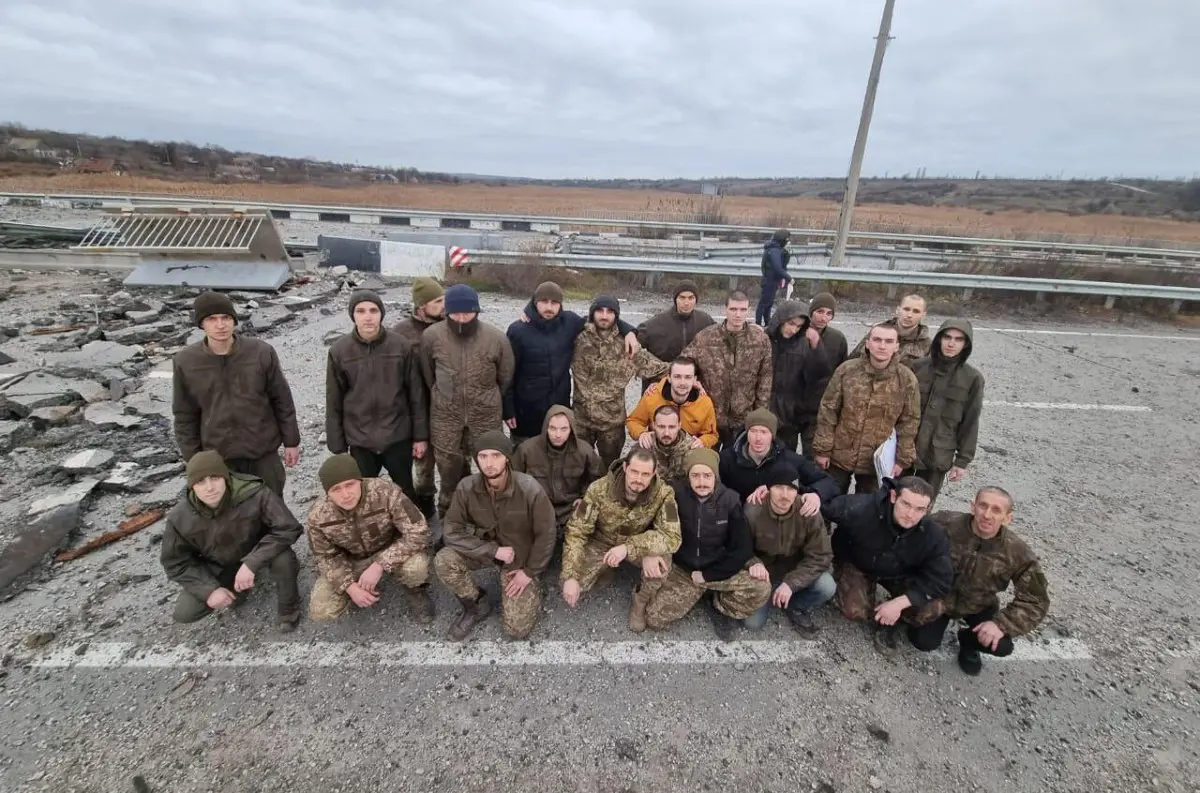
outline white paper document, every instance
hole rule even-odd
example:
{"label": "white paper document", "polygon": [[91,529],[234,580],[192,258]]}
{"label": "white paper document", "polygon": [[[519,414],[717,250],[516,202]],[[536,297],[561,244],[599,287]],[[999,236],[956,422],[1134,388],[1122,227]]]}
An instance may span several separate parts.
{"label": "white paper document", "polygon": [[892,470],[896,463],[897,447],[897,436],[894,428],[889,437],[874,451],[874,465],[877,476],[881,484],[883,479],[892,477]]}

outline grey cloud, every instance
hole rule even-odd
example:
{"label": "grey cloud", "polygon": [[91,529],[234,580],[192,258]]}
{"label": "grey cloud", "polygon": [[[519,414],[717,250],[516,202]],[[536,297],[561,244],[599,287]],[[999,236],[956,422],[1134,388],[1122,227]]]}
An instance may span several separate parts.
{"label": "grey cloud", "polygon": [[[467,0],[382,6],[365,0],[217,0],[196,4],[125,0],[10,0],[0,8],[0,71],[0,115],[26,124],[138,137],[184,139],[266,152],[467,172],[544,176],[838,175],[846,168],[882,3],[589,0]],[[1200,95],[1189,32],[1200,26],[1200,7],[1171,0],[1075,0],[956,3],[945,0],[899,0],[864,171],[1025,175],[1191,175],[1200,170],[1195,134],[1200,127]]]}

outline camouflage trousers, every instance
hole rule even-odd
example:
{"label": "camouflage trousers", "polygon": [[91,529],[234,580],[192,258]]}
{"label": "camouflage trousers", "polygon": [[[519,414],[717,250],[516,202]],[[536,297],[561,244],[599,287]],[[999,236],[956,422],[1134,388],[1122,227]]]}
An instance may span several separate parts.
{"label": "camouflage trousers", "polygon": [[531,633],[540,614],[542,595],[540,579],[534,577],[532,581],[517,598],[507,596],[505,589],[517,571],[503,571],[499,562],[472,559],[450,548],[444,547],[434,557],[434,565],[438,578],[460,598],[474,600],[481,594],[471,575],[476,571],[496,569],[499,573],[502,629],[507,636],[523,639]]}
{"label": "camouflage trousers", "polygon": [[[606,543],[593,541],[586,544],[580,562],[579,581],[581,593],[590,591],[605,574],[613,570],[604,561],[604,557],[612,547]],[[666,578],[651,578],[646,576],[644,565],[648,559],[662,559],[669,571],[671,564],[671,555],[656,557],[636,557],[630,554],[624,561],[642,570],[641,586],[643,592],[652,595],[661,588]]]}
{"label": "camouflage trousers", "polygon": [[[352,603],[350,597],[344,592],[338,592],[335,585],[323,576],[318,576],[310,595],[309,606],[309,619],[315,622],[335,620],[343,614]],[[412,588],[428,583],[430,559],[428,553],[418,553],[411,557],[392,573],[403,587]],[[353,562],[353,573],[357,579],[375,560],[373,556]]]}
{"label": "camouflage trousers", "polygon": [[[906,593],[909,582],[904,580],[894,580],[880,581],[867,575],[851,564],[844,562],[835,562],[834,572],[837,588],[837,601],[845,618],[852,621],[865,622],[872,620],[877,604],[877,587],[882,586],[893,599]],[[902,612],[901,621],[913,626],[925,625],[941,617],[945,612],[945,600],[933,599],[920,608],[911,606]]]}
{"label": "camouflage trousers", "polygon": [[626,429],[623,423],[610,427],[604,428],[577,421],[574,430],[577,437],[590,447],[595,447],[603,465],[604,471],[608,469],[614,461],[620,458],[626,442]]}
{"label": "camouflage trousers", "polygon": [[458,482],[470,474],[471,468],[470,461],[473,455],[471,438],[472,430],[466,427],[444,427],[435,422],[431,426],[431,447],[434,453],[435,464],[440,482],[437,507],[439,515],[443,516],[449,507],[450,501]]}
{"label": "camouflage trousers", "polygon": [[648,603],[646,614],[646,625],[653,629],[661,629],[685,616],[706,592],[714,592],[713,605],[722,613],[734,619],[743,620],[754,614],[768,599],[772,591],[770,581],[761,581],[751,577],[745,568],[729,579],[698,584],[693,581],[690,573],[677,565],[673,565],[661,587]]}

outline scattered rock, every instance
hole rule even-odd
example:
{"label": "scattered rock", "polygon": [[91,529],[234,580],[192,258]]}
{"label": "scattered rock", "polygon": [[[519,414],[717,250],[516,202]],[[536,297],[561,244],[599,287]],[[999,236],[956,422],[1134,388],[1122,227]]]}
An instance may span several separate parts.
{"label": "scattered rock", "polygon": [[96,473],[105,469],[115,456],[112,451],[101,449],[90,449],[79,452],[63,461],[60,465],[66,471],[77,474],[87,474]]}
{"label": "scattered rock", "polygon": [[873,775],[868,778],[868,785],[871,789],[876,790],[882,788],[884,783],[881,779]]}
{"label": "scattered rock", "polygon": [[1005,449],[1000,447],[983,444],[979,444],[979,446],[983,451],[1000,456],[1008,456],[1009,452]]}
{"label": "scattered rock", "polygon": [[114,368],[143,357],[143,352],[139,349],[108,340],[109,341],[90,341],[74,352],[65,354],[57,360],[56,368],[64,371],[73,368],[81,368],[90,372]]}
{"label": "scattered rock", "polygon": [[186,486],[186,477],[177,477],[161,484],[141,499],[143,506],[148,508],[173,504],[180,498]]}
{"label": "scattered rock", "polygon": [[162,465],[180,460],[177,450],[154,447],[146,447],[130,453],[130,458],[139,465],[146,466]]}
{"label": "scattered rock", "polygon": [[865,727],[870,735],[880,741],[886,743],[890,742],[890,733],[886,730],[876,725],[870,724]]}
{"label": "scattered rock", "polygon": [[81,401],[82,397],[78,392],[79,382],[39,372],[34,372],[15,382],[9,382],[0,393],[2,411],[23,418],[38,408],[51,406],[72,404]]}
{"label": "scattered rock", "polygon": [[346,331],[335,329],[327,332],[323,339],[325,345],[327,346],[331,345],[344,335]]}
{"label": "scattered rock", "polygon": [[122,290],[114,293],[108,296],[107,302],[113,305],[131,304],[134,300],[133,296],[128,292]]}
{"label": "scattered rock", "polygon": [[133,484],[137,479],[140,466],[135,462],[124,461],[117,463],[107,477],[98,484],[99,489],[106,492],[119,492],[131,490]]}
{"label": "scattered rock", "polygon": [[87,478],[79,481],[64,490],[36,501],[30,507],[27,514],[36,515],[54,509],[73,506],[77,508],[88,498],[100,481],[95,478]]}
{"label": "scattered rock", "polygon": [[176,330],[174,323],[164,322],[151,325],[135,325],[119,330],[105,331],[105,337],[109,341],[121,344],[142,344],[162,340],[164,336]]}
{"label": "scattered rock", "polygon": [[614,749],[616,755],[619,759],[637,763],[642,755],[642,751],[635,741],[625,738],[617,738],[614,742]]}
{"label": "scattered rock", "polygon": [[79,405],[63,405],[38,408],[29,414],[33,426],[39,429],[62,426],[71,422],[79,413]]}
{"label": "scattered rock", "polygon": [[331,277],[342,277],[348,274],[349,268],[343,264],[330,268],[328,272]]}
{"label": "scattered rock", "polygon": [[0,365],[4,365],[14,363],[16,362],[16,360],[3,351],[0,351]]}
{"label": "scattered rock", "polygon": [[24,522],[15,533],[17,538],[0,550],[0,593],[13,589],[33,570],[47,560],[48,556],[67,546],[73,532],[78,528],[80,513],[78,505],[61,507],[45,513],[32,522]]}
{"label": "scattered rock", "polygon": [[8,451],[32,438],[35,433],[34,427],[27,423],[16,421],[0,421],[0,451]]}
{"label": "scattered rock", "polygon": [[123,413],[119,404],[112,402],[97,402],[87,406],[84,413],[85,420],[101,429],[121,428],[126,429],[135,427],[141,424],[141,419],[136,416],[127,415]]}
{"label": "scattered rock", "polygon": [[33,649],[44,647],[52,642],[56,638],[56,634],[51,631],[46,631],[42,632],[36,632],[28,634],[24,639],[24,643],[26,647]]}
{"label": "scattered rock", "polygon": [[15,338],[19,336],[20,332],[19,328],[8,326],[0,328],[0,334],[1,334],[9,338]]}
{"label": "scattered rock", "polygon": [[257,332],[263,332],[277,326],[294,320],[296,315],[286,307],[278,306],[269,306],[252,312],[249,318],[249,325]]}
{"label": "scattered rock", "polygon": [[152,309],[145,311],[129,311],[125,313],[125,317],[135,325],[143,325],[155,322],[161,317],[161,310],[156,310]]}
{"label": "scattered rock", "polygon": [[147,392],[137,392],[125,398],[122,402],[123,407],[131,410],[137,414],[145,416],[159,415],[165,417],[171,417],[173,413],[171,404],[161,399],[156,398]]}
{"label": "scattered rock", "polygon": [[271,305],[287,307],[290,311],[300,311],[311,307],[317,302],[317,298],[303,297],[295,295],[285,295],[270,301]]}
{"label": "scattered rock", "polygon": [[38,317],[30,320],[30,324],[36,327],[49,327],[55,324],[55,319],[44,317]]}
{"label": "scattered rock", "polygon": [[144,511],[142,505],[136,502],[130,502],[125,505],[124,510],[125,517],[132,517]]}

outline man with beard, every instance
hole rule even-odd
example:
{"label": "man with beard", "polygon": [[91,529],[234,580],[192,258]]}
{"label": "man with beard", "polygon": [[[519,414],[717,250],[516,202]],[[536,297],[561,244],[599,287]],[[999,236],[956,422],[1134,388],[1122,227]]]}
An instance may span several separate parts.
{"label": "man with beard", "polygon": [[567,524],[561,573],[563,598],[570,607],[576,607],[582,593],[591,590],[606,569],[616,568],[624,561],[641,568],[641,579],[633,593],[629,624],[631,631],[640,632],[646,629],[646,607],[671,567],[671,555],[679,548],[681,540],[679,517],[672,488],[656,476],[654,455],[646,449],[634,447],[621,462],[614,463],[607,476],[591,485]]}
{"label": "man with beard", "polygon": [[[701,330],[715,324],[713,318],[705,312],[696,308],[698,300],[698,288],[692,280],[682,280],[675,286],[672,308],[657,314],[637,327],[638,341],[653,355],[661,361],[674,361]],[[655,379],[642,379],[641,388],[643,392],[655,383]]]}
{"label": "man with beard", "polygon": [[513,378],[514,366],[513,351],[502,332],[478,320],[480,308],[477,293],[466,284],[455,284],[446,290],[444,297],[446,320],[427,329],[421,338],[421,359],[423,375],[431,390],[430,435],[441,485],[438,501],[438,511],[443,517],[457,484],[469,471],[469,461],[475,443],[483,433],[500,427],[504,419],[513,416],[512,403],[505,398]]}
{"label": "man with beard", "polygon": [[[842,613],[846,619],[865,624],[878,652],[891,656],[897,648],[897,636],[900,620],[909,624],[908,639],[921,650],[920,636],[915,630],[935,618],[927,604],[950,593],[954,575],[949,546],[943,530],[927,515],[933,489],[917,477],[904,477],[895,481],[887,480],[877,492],[842,496],[822,507],[825,519],[838,524],[832,538],[835,562],[834,575]],[[880,585],[888,592],[890,599],[877,605],[875,596]]]}
{"label": "man with beard", "polygon": [[962,478],[975,453],[985,383],[983,375],[967,363],[972,350],[973,327],[966,319],[950,319],[943,323],[933,340],[930,355],[913,363],[911,368],[917,378],[921,397],[921,418],[916,440],[917,461],[913,473],[933,486],[935,502],[945,479],[955,483]]}
{"label": "man with beard", "polygon": [[808,388],[808,381],[820,376],[821,362],[814,348],[820,341],[820,334],[810,328],[810,322],[804,304],[797,301],[784,301],[766,328],[772,349],[772,384],[771,409],[780,422],[776,437],[790,450],[796,450],[802,424],[806,419],[803,400]]}
{"label": "man with beard", "polygon": [[720,479],[743,500],[749,503],[761,503],[768,494],[768,474],[776,463],[785,462],[798,469],[798,484],[801,489],[801,514],[806,517],[819,513],[822,505],[843,494],[836,482],[821,468],[785,446],[776,438],[777,418],[768,410],[754,410],[746,417],[747,428],[734,442],[721,451],[720,458]]}
{"label": "man with beard", "polygon": [[554,508],[542,487],[533,477],[510,469],[511,443],[499,429],[484,433],[476,443],[476,464],[480,472],[459,481],[444,521],[444,546],[433,560],[438,577],[453,591],[464,609],[446,635],[452,641],[462,641],[491,611],[491,603],[471,578],[474,571],[499,569],[501,592],[501,622],[505,635],[519,640],[529,636],[540,612],[542,592],[539,578],[550,562],[556,539]]}
{"label": "man with beard", "polygon": [[554,508],[558,528],[561,532],[575,507],[579,504],[588,486],[603,476],[605,471],[595,450],[576,436],[574,413],[566,406],[554,405],[547,413],[542,433],[524,441],[511,456],[512,470],[530,475],[544,488]]}
{"label": "man with beard", "polygon": [[882,324],[873,327],[868,335],[867,356],[850,358],[833,375],[822,399],[813,446],[816,464],[829,471],[841,490],[848,493],[853,478],[857,493],[873,492],[878,485],[873,453],[895,430],[897,435],[896,461],[890,474],[894,478],[916,461],[915,440],[920,418],[920,394],[915,374],[897,361],[898,336],[895,326]]}
{"label": "man with beard", "polygon": [[848,345],[845,336],[838,330],[830,325],[836,313],[836,301],[831,293],[821,292],[814,296],[809,303],[810,326],[805,335],[812,350],[807,366],[803,392],[799,399],[799,439],[804,457],[813,459],[812,443],[816,428],[821,399],[834,372],[848,358]]}
{"label": "man with beard", "polygon": [[672,558],[672,567],[661,587],[650,599],[646,609],[646,626],[658,630],[683,618],[707,591],[712,593],[709,612],[717,637],[730,642],[741,623],[765,603],[770,592],[769,582],[752,577],[746,569],[754,554],[752,540],[742,513],[741,500],[717,478],[718,456],[712,449],[701,448],[690,451],[687,460],[687,479],[673,484],[682,534],[681,545]]}
{"label": "man with beard", "polygon": [[762,276],[760,297],[756,310],[756,323],[763,327],[768,324],[777,290],[792,280],[786,269],[792,254],[786,249],[790,239],[790,233],[786,228],[775,231],[770,241],[764,245],[761,263]]}
{"label": "man with beard", "polygon": [[714,403],[721,446],[729,444],[743,431],[746,414],[755,409],[768,407],[770,403],[772,380],[771,345],[764,328],[746,322],[750,302],[744,292],[734,291],[727,297],[725,321],[699,332],[682,355],[695,359],[697,377]]}
{"label": "man with beard", "polygon": [[[571,380],[570,369],[576,340],[586,323],[581,316],[562,307],[564,295],[560,286],[553,282],[544,282],[537,287],[521,318],[509,325],[507,334],[514,356],[515,366],[510,391],[514,414],[506,419],[514,444],[539,433],[547,411],[552,404],[571,404]],[[633,326],[617,319],[618,333],[624,337],[626,351],[631,357],[640,349]]]}
{"label": "man with beard", "polygon": [[[981,652],[1001,658],[1013,652],[1013,639],[1032,632],[1047,615],[1050,603],[1047,580],[1036,555],[1012,528],[1013,500],[1006,490],[992,486],[978,490],[969,513],[946,511],[936,513],[933,518],[947,533],[955,574],[952,591],[945,597],[926,605],[924,610],[938,615],[937,619],[915,629],[914,643],[922,650],[932,650],[938,647],[951,620],[963,620],[967,627],[958,631],[958,662],[965,674],[978,675],[982,668]],[[1004,608],[1000,608],[998,594],[1006,591],[1011,584],[1014,596]]]}
{"label": "man with beard", "polygon": [[[670,404],[661,406],[655,410],[651,428],[652,442],[650,449],[655,455],[657,475],[671,485],[687,477],[686,458],[693,449],[704,448],[703,443],[682,430],[680,414],[677,406]],[[639,446],[646,447],[639,439]]]}
{"label": "man with beard", "polygon": [[412,477],[413,459],[423,457],[428,447],[428,417],[425,387],[417,354],[407,338],[383,328],[384,306],[378,293],[361,288],[351,294],[348,308],[355,327],[331,346],[327,358],[326,387],[326,444],[333,454],[348,452],[356,459],[363,477],[376,477],[385,466],[391,478],[412,500],[416,498]]}
{"label": "man with beard", "polygon": [[[426,329],[444,318],[444,289],[434,278],[421,277],[414,280],[411,294],[412,310],[410,315],[395,325],[393,331],[407,338],[411,344],[418,362],[421,340]],[[428,519],[435,513],[435,473],[434,453],[431,445],[427,443],[424,455],[414,459],[413,483],[416,496],[414,501]],[[421,378],[427,407],[430,395],[429,385]]]}
{"label": "man with beard", "polygon": [[[913,362],[928,355],[930,348],[930,339],[929,328],[922,323],[927,313],[925,299],[917,294],[904,296],[896,310],[894,317],[879,324],[895,327],[899,335],[899,344],[898,361],[905,366],[911,366]],[[869,330],[851,354],[851,357],[863,357],[869,334]]]}
{"label": "man with beard", "polygon": [[[293,397],[276,352],[268,343],[236,334],[236,310],[229,296],[211,291],[201,293],[193,303],[194,324],[204,330],[205,338],[175,354],[173,365],[173,406],[175,438],[184,461],[204,449],[217,451],[231,471],[257,476],[282,498],[286,476],[284,466],[295,467],[300,461],[300,436]],[[278,453],[283,445],[283,459]]]}
{"label": "man with beard", "polygon": [[630,357],[616,327],[621,315],[619,302],[609,295],[600,295],[591,304],[588,322],[576,340],[572,363],[574,383],[574,406],[579,437],[586,443],[597,448],[605,470],[622,454],[626,436],[626,387],[635,373],[644,378],[663,377],[669,366],[643,349]]}
{"label": "man with beard", "polygon": [[652,447],[654,439],[650,426],[659,407],[674,406],[679,412],[682,428],[702,445],[713,449],[718,443],[716,412],[711,398],[701,393],[696,381],[696,364],[692,359],[681,357],[675,359],[670,365],[668,376],[645,392],[625,423],[630,437],[642,447],[648,449]]}

